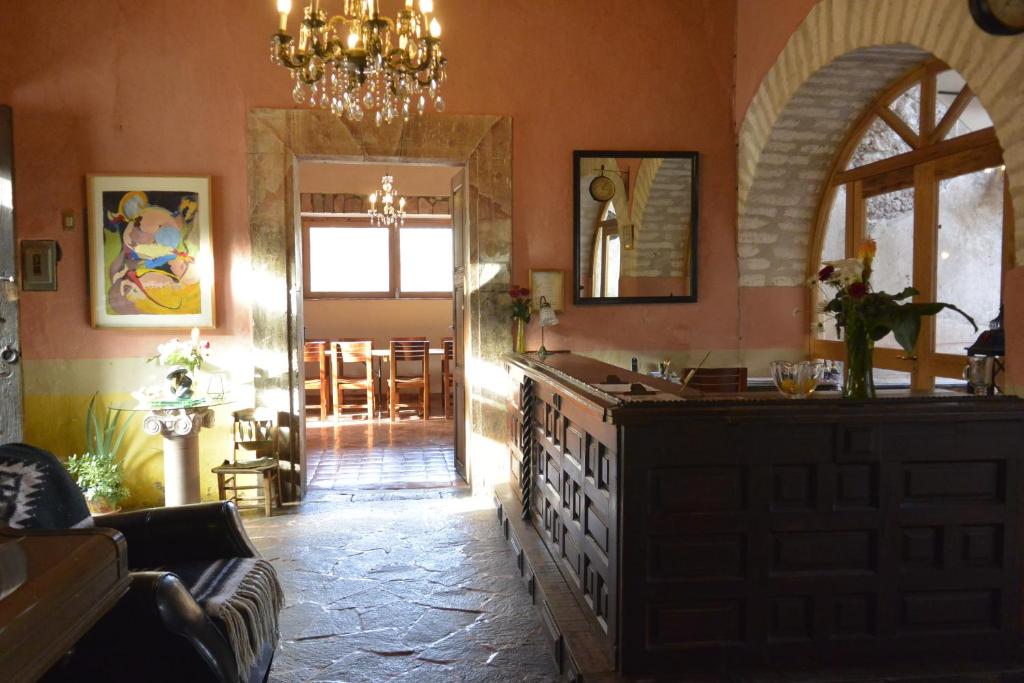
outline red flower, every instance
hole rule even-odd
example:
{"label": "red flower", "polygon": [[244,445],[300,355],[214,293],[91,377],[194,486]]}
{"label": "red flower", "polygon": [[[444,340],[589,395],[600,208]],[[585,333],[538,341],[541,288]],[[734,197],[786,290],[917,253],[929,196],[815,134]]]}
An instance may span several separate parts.
{"label": "red flower", "polygon": [[524,288],[520,288],[520,295],[525,298],[529,296],[531,291],[527,288],[523,287]]}
{"label": "red flower", "polygon": [[819,281],[826,282],[832,275],[835,271],[835,267],[831,265],[826,265],[819,271],[817,276]]}
{"label": "red flower", "polygon": [[867,286],[862,282],[853,282],[847,289],[847,293],[854,299],[862,299],[867,293]]}
{"label": "red flower", "polygon": [[518,298],[520,289],[517,285],[513,285],[509,290],[509,296],[513,298]]}

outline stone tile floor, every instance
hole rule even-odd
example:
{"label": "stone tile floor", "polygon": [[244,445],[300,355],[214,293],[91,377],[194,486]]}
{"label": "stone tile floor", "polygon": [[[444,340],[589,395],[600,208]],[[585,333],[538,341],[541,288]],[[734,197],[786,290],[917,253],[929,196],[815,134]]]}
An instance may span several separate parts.
{"label": "stone tile floor", "polygon": [[307,426],[312,482],[305,502],[268,518],[247,513],[244,523],[255,544],[279,571],[288,602],[281,616],[281,641],[269,680],[281,683],[308,681],[382,682],[387,681],[547,682],[559,680],[540,623],[516,571],[513,556],[500,533],[490,500],[470,497],[466,487],[424,489],[407,486],[449,486],[457,478],[451,468],[451,421],[434,420]]}
{"label": "stone tile floor", "polygon": [[288,602],[281,616],[281,640],[270,679],[275,682],[320,681],[370,682],[397,681],[527,681],[540,683],[558,680],[537,616],[515,571],[513,557],[499,531],[490,502],[451,490],[345,494],[314,489],[300,507],[270,518],[246,516],[246,527],[256,546],[279,570]]}

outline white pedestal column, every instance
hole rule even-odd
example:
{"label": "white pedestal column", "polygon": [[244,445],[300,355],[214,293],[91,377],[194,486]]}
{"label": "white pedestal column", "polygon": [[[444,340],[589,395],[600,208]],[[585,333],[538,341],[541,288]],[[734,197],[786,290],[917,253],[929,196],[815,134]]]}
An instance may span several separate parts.
{"label": "white pedestal column", "polygon": [[144,418],[143,428],[147,434],[163,436],[165,506],[174,506],[200,502],[198,442],[201,428],[214,426],[214,412],[208,408],[155,410]]}

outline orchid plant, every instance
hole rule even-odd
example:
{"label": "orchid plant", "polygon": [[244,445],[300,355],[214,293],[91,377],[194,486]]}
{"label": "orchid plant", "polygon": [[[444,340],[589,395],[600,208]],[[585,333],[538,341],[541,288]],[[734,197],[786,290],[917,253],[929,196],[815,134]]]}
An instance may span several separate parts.
{"label": "orchid plant", "polygon": [[846,396],[864,398],[875,395],[871,375],[871,353],[874,343],[892,333],[897,343],[909,354],[914,354],[923,317],[937,314],[944,309],[950,309],[962,315],[977,329],[972,318],[953,304],[941,303],[916,303],[909,300],[920,294],[914,287],[907,287],[895,294],[873,290],[871,284],[872,267],[877,248],[876,241],[868,240],[859,246],[856,257],[826,262],[811,282],[833,290],[833,297],[824,304],[823,311],[832,316],[837,329],[845,332],[848,355]]}

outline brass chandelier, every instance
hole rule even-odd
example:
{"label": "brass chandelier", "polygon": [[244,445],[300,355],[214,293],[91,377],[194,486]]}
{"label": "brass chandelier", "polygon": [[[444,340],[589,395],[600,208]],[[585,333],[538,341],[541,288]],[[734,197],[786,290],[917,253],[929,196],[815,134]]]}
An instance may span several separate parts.
{"label": "brass chandelier", "polygon": [[[398,197],[396,206],[396,192],[394,186],[394,179],[392,175],[386,173],[381,180],[381,188],[379,192],[373,192],[369,196],[370,207],[368,213],[372,225],[389,227],[397,224],[403,226],[406,213],[404,209],[406,202],[405,197]],[[376,206],[379,199],[380,207]]]}
{"label": "brass chandelier", "polygon": [[433,13],[433,0],[420,0],[416,9],[413,0],[406,0],[394,20],[381,16],[378,0],[342,0],[342,13],[331,17],[320,6],[320,0],[310,0],[304,9],[297,40],[287,33],[292,0],[276,0],[281,24],[272,39],[272,61],[291,70],[294,82],[293,97],[297,103],[308,103],[355,121],[361,121],[366,113],[373,112],[376,124],[389,123],[398,117],[407,120],[413,112],[423,113],[429,101],[439,113],[446,106],[438,90],[446,78],[446,60],[440,48],[441,26]]}

